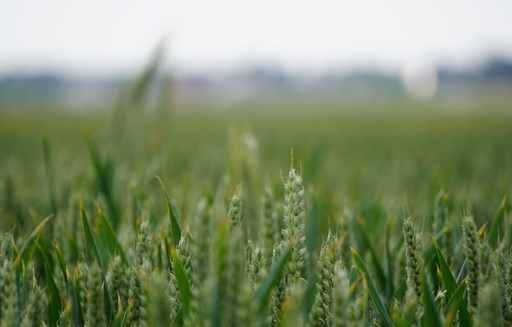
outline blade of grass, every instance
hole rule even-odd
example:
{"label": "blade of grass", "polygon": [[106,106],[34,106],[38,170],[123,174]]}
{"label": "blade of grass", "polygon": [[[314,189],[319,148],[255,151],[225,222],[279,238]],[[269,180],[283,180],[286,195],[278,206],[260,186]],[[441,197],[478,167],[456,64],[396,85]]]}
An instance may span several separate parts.
{"label": "blade of grass", "polygon": [[461,283],[450,298],[444,309],[444,313],[446,321],[446,326],[452,326],[457,312],[457,307],[459,310],[459,317],[461,321],[461,326],[471,326],[472,322],[468,312],[467,316],[460,311],[462,307],[466,308],[467,312],[467,307],[464,302],[463,299],[467,284],[465,283]]}
{"label": "blade of grass", "polygon": [[124,323],[124,313],[123,311],[119,311],[116,316],[112,324],[112,327],[122,327]]}
{"label": "blade of grass", "polygon": [[125,326],[125,321],[126,323],[127,318],[130,313],[135,299],[132,299],[129,303],[124,313],[120,311],[117,315],[115,319],[112,324],[113,327],[121,327]]}
{"label": "blade of grass", "polygon": [[58,289],[56,285],[49,267],[47,262],[45,260],[44,266],[46,278],[46,286],[48,298],[48,317],[50,326],[57,326],[59,318],[59,315],[62,310],[63,306],[61,297]]}
{"label": "blade of grass", "polygon": [[[386,228],[385,250],[386,260],[387,265],[386,266],[388,276],[392,276],[393,270],[392,264],[394,260],[391,253],[389,243],[391,238],[391,234],[394,222],[394,218],[390,218],[387,223]],[[386,306],[389,307],[391,303],[394,291],[393,278],[386,278]]]}
{"label": "blade of grass", "polygon": [[392,326],[392,322],[390,317],[384,305],[381,300],[377,290],[375,284],[368,271],[364,263],[358,253],[352,248],[350,248],[352,253],[353,258],[356,265],[363,278],[369,294],[374,304],[382,318],[385,325],[388,326]]}
{"label": "blade of grass", "polygon": [[[470,326],[466,324],[471,322],[471,318],[467,309],[466,303],[456,299],[454,299],[457,291],[460,291],[461,285],[466,285],[465,283],[456,281],[441,251],[437,242],[432,235],[430,235],[433,241],[438,261],[439,266],[445,286],[447,293],[448,304],[445,308],[449,308],[450,302],[458,301],[459,305],[459,315],[462,323],[463,321],[465,326]],[[466,262],[464,262],[464,269]],[[446,316],[446,310],[445,313]]]}
{"label": "blade of grass", "polygon": [[173,271],[172,261],[170,249],[171,249],[170,243],[169,243],[167,235],[167,231],[164,231],[164,237],[163,237],[166,255],[169,272],[172,273]]}
{"label": "blade of grass", "polygon": [[102,263],[97,246],[88,221],[82,201],[80,201],[80,210],[83,229],[86,246],[86,256],[90,265],[94,260],[93,254],[96,259],[101,270],[104,284],[104,296],[106,300],[105,302],[106,310],[109,314],[109,320],[115,319],[112,300],[106,279],[106,275],[104,271]]}
{"label": "blade of grass", "polygon": [[222,302],[221,288],[224,287],[223,282],[223,272],[227,267],[226,263],[227,257],[228,246],[227,242],[228,238],[227,231],[227,225],[226,220],[222,220],[219,226],[218,237],[215,245],[214,276],[214,282],[211,288],[210,296],[212,309],[211,312],[211,327],[219,327],[221,323],[220,315]]}
{"label": "blade of grass", "polygon": [[54,241],[54,247],[55,247],[58,260],[59,264],[60,267],[64,277],[66,285],[66,288],[68,288],[67,268],[65,261],[64,256],[60,247],[57,241],[55,239]]}
{"label": "blade of grass", "polygon": [[422,284],[423,292],[424,313],[421,317],[421,321],[423,326],[436,327],[442,327],[441,318],[439,312],[436,307],[436,305],[431,293],[429,285],[427,279],[423,273],[423,286]]}
{"label": "blade of grass", "polygon": [[190,309],[190,303],[192,295],[191,290],[191,285],[186,272],[181,262],[176,253],[175,247],[171,246],[171,254],[173,266],[173,272],[176,278],[178,286],[179,291],[181,296],[183,315],[187,316]]}
{"label": "blade of grass", "polygon": [[41,229],[44,227],[53,216],[52,214],[46,218],[42,220],[26,240],[23,246],[19,252],[13,264],[13,269],[17,269],[22,262],[24,267],[26,267],[28,263],[31,259],[36,247]]}
{"label": "blade of grass", "polygon": [[502,236],[505,229],[502,226],[506,216],[507,198],[508,197],[504,196],[496,213],[491,228],[489,235],[489,244],[493,250],[497,246],[500,235],[500,229]]}
{"label": "blade of grass", "polygon": [[371,241],[366,232],[366,228],[363,225],[362,219],[356,219],[357,225],[359,228],[360,232],[363,237],[364,245],[369,251],[372,258],[372,262],[374,266],[377,280],[382,288],[386,289],[387,285],[386,278],[384,271],[380,262],[380,258],[377,254]]}
{"label": "blade of grass", "polygon": [[456,282],[457,285],[460,285],[465,277],[467,273],[467,257],[464,261],[460,271],[457,277]]}
{"label": "blade of grass", "polygon": [[292,252],[292,248],[288,248],[281,256],[276,263],[269,274],[256,292],[254,298],[258,311],[260,312],[266,309],[267,300],[273,287],[277,284],[283,273],[285,269],[287,262],[290,260]]}
{"label": "blade of grass", "polygon": [[71,299],[72,303],[71,312],[71,317],[73,322],[73,326],[83,326],[83,318],[78,297],[78,292],[79,286],[76,277],[73,281],[73,285],[70,285],[69,290],[69,295]]}
{"label": "blade of grass", "polygon": [[90,225],[88,221],[86,213],[81,199],[79,205],[80,209],[81,219],[84,235],[85,245],[85,255],[87,263],[89,264],[94,263],[95,257],[99,259],[99,253],[97,250],[95,242]]}
{"label": "blade of grass", "polygon": [[306,247],[308,255],[308,282],[304,294],[304,310],[302,310],[305,316],[304,318],[306,322],[310,311],[313,306],[315,299],[317,289],[316,288],[316,263],[314,259],[314,254],[316,246],[318,231],[318,225],[317,221],[318,213],[318,202],[312,194],[309,199],[311,203],[309,213],[306,222]]}
{"label": "blade of grass", "polygon": [[[436,253],[435,249],[434,244],[429,244],[423,252],[424,265],[427,266],[431,265],[433,261],[434,261],[436,257]],[[444,231],[442,230],[435,235],[434,238],[437,241],[441,239],[443,235]]]}
{"label": "blade of grass", "polygon": [[310,279],[309,277],[303,297],[304,310],[303,311],[305,317],[303,318],[306,319],[308,317],[314,304],[315,300],[318,290],[316,286],[317,278],[316,276],[312,276]]}
{"label": "blade of grass", "polygon": [[447,298],[450,299],[455,291],[457,285],[454,277],[440,249],[438,244],[432,234],[431,236],[435,249],[438,263],[446,289],[447,293]]}
{"label": "blade of grass", "polygon": [[112,172],[108,165],[102,162],[98,151],[95,145],[88,132],[84,130],[82,134],[88,150],[94,169],[99,185],[100,190],[104,197],[106,201],[108,208],[110,211],[110,216],[114,229],[118,228],[119,221],[119,217],[117,208],[115,205],[113,196],[112,191]]}
{"label": "blade of grass", "polygon": [[129,263],[127,259],[120,243],[115,233],[110,224],[106,218],[101,208],[98,206],[97,211],[98,209],[98,215],[100,222],[102,231],[104,235],[111,254],[115,254],[117,252],[120,256],[123,262],[128,265]]}
{"label": "blade of grass", "polygon": [[176,209],[174,205],[170,199],[169,195],[162,181],[159,176],[155,176],[160,184],[165,195],[166,200],[169,219],[170,223],[171,233],[171,238],[173,243],[175,247],[177,247],[181,238],[181,228],[179,222],[179,217]]}

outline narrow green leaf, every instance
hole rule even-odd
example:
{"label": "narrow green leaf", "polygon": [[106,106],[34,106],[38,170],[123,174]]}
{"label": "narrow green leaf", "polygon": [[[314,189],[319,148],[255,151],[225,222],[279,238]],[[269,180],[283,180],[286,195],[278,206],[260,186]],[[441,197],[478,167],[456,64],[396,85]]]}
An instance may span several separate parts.
{"label": "narrow green leaf", "polygon": [[79,283],[76,277],[76,270],[75,272],[75,277],[73,285],[70,285],[69,290],[69,295],[71,299],[72,303],[71,310],[71,317],[73,322],[73,326],[83,326],[83,318],[81,310],[79,301],[78,296]]}
{"label": "narrow green leaf", "polygon": [[267,300],[273,287],[277,284],[283,273],[285,269],[287,262],[290,260],[292,252],[292,248],[287,248],[278,260],[267,277],[262,283],[258,290],[256,291],[254,299],[255,299],[256,307],[260,310],[264,310],[266,307]]}
{"label": "narrow green leaf", "polygon": [[80,207],[81,217],[84,234],[85,241],[86,245],[86,256],[89,264],[93,262],[95,257],[101,270],[104,284],[105,299],[108,301],[105,301],[106,310],[110,315],[109,320],[113,320],[115,318],[114,315],[113,304],[112,300],[106,279],[106,275],[104,271],[102,263],[97,246],[88,221],[82,201],[80,201]]}
{"label": "narrow green leaf", "polygon": [[51,270],[48,266],[48,264],[45,260],[44,266],[46,278],[46,287],[48,298],[48,315],[50,326],[57,326],[59,315],[62,310],[63,306],[61,297],[52,275]]}
{"label": "narrow green leaf", "polygon": [[[461,283],[457,288],[449,299],[444,309],[444,313],[446,321],[446,326],[452,326],[457,312],[457,307],[459,310],[461,305],[464,305],[463,300],[464,293],[466,289],[466,283]],[[465,323],[461,325],[469,326]]]}
{"label": "narrow green leaf", "polygon": [[378,255],[373,246],[374,242],[371,241],[366,232],[366,228],[363,226],[363,222],[359,219],[356,219],[357,225],[359,227],[361,235],[363,236],[364,244],[368,249],[372,258],[372,262],[375,270],[376,276],[380,286],[385,289],[387,286],[386,277],[380,261],[381,256]]}
{"label": "narrow green leaf", "polygon": [[65,279],[66,287],[68,287],[67,268],[65,261],[64,256],[60,247],[57,241],[55,240],[54,239],[54,244],[56,251],[59,264],[59,266]]}
{"label": "narrow green leaf", "polygon": [[113,327],[121,327],[125,326],[125,323],[128,316],[131,311],[134,301],[134,299],[132,299],[129,303],[125,311],[124,312],[120,311],[119,311],[112,324]]}
{"label": "narrow green leaf", "polygon": [[[422,254],[424,259],[425,265],[426,266],[432,263],[432,262],[436,257],[435,249],[433,244],[429,244],[423,251]],[[444,231],[445,230],[441,230],[441,231],[434,235],[435,240],[438,241],[443,237]]]}
{"label": "narrow green leaf", "polygon": [[173,265],[173,271],[175,275],[177,281],[178,287],[181,297],[183,314],[187,316],[190,309],[190,303],[192,295],[191,292],[191,285],[186,272],[180,260],[177,255],[174,247],[171,247],[171,254]]}
{"label": "narrow green leaf", "polygon": [[100,207],[98,207],[98,215],[100,220],[101,228],[110,251],[112,255],[117,252],[120,256],[122,260],[125,264],[129,264],[121,245],[115,233]]}
{"label": "narrow green leaf", "polygon": [[[468,309],[467,304],[464,300],[460,303],[459,310],[459,317],[462,326],[472,326],[472,319],[470,315]],[[466,258],[463,264],[458,276],[456,280],[457,285],[465,284],[464,279],[467,274],[467,258]]]}
{"label": "narrow green leaf", "polygon": [[304,310],[302,310],[306,322],[310,311],[313,306],[315,299],[317,290],[316,285],[316,262],[314,259],[314,255],[316,247],[318,231],[318,202],[312,194],[310,198],[311,203],[306,222],[306,243],[308,266],[308,282],[304,294]]}
{"label": "narrow green leaf", "polygon": [[127,311],[119,311],[116,316],[112,324],[112,327],[123,327],[124,323],[124,319],[125,315],[124,313]]}
{"label": "narrow green leaf", "polygon": [[[394,258],[390,249],[389,243],[391,239],[391,234],[394,222],[394,218],[390,218],[387,223],[386,228],[385,250],[386,260],[387,265],[386,266],[388,276],[393,276],[393,263],[395,262]],[[388,308],[391,302],[394,290],[393,278],[386,278],[386,303]]]}
{"label": "narrow green leaf", "polygon": [[508,197],[504,196],[496,213],[489,233],[489,244],[493,250],[497,246],[499,238],[500,230],[503,236],[503,233],[505,228],[502,226],[506,216],[507,198]]}
{"label": "narrow green leaf", "polygon": [[79,204],[80,208],[81,220],[84,234],[85,248],[85,254],[87,263],[90,264],[94,262],[94,257],[98,258],[99,263],[99,253],[97,250],[95,242],[90,225],[88,221],[86,213],[81,199]]}
{"label": "narrow green leaf", "polygon": [[[427,267],[431,265],[436,258],[436,253],[435,249],[434,244],[429,244],[423,252],[424,266]],[[434,238],[436,241],[440,240],[443,234],[443,231],[440,231],[439,233],[434,236]]]}
{"label": "narrow green leaf", "polygon": [[421,318],[422,324],[423,326],[436,327],[442,327],[441,318],[439,312],[436,307],[435,302],[432,296],[431,291],[427,279],[423,273],[423,284],[422,286],[423,290],[423,294],[424,312]]}
{"label": "narrow green leaf", "polygon": [[364,263],[358,253],[352,248],[351,249],[352,255],[355,263],[358,269],[362,276],[366,286],[369,294],[375,306],[383,319],[383,321],[386,326],[392,326],[392,322],[390,317],[384,305],[381,300],[378,292],[375,286],[375,284],[368,271]]}
{"label": "narrow green leaf", "polygon": [[171,262],[172,260],[170,251],[171,247],[168,240],[167,233],[168,232],[164,231],[164,238],[163,236],[165,250],[166,254],[167,261],[169,272],[172,273],[173,269],[172,262]]}
{"label": "narrow green leaf", "polygon": [[128,305],[126,310],[123,316],[122,323],[121,325],[124,326],[127,318],[130,313],[133,306],[134,300],[136,299],[132,299]]}
{"label": "narrow green leaf", "polygon": [[[452,305],[449,303],[459,303],[459,314],[461,322],[464,322],[463,326],[470,326],[472,323],[471,318],[467,309],[467,304],[463,301],[457,300],[456,296],[461,296],[461,300],[464,292],[459,290],[463,284],[465,289],[466,283],[456,280],[455,279],[444,258],[437,242],[431,234],[439,265],[442,275],[443,280],[446,288],[447,294],[448,303],[445,310],[445,315],[447,314],[447,310]],[[466,264],[466,260],[461,271],[462,272]],[[462,292],[462,294],[455,294],[458,292]]]}
{"label": "narrow green leaf", "polygon": [[155,176],[160,184],[164,193],[166,198],[168,214],[170,222],[171,234],[171,238],[173,243],[175,247],[177,247],[181,238],[181,228],[179,222],[179,217],[176,209],[174,205],[170,199],[169,195],[162,181],[159,176]]}
{"label": "narrow green leaf", "polygon": [[[467,304],[467,303],[463,300],[459,302],[459,319],[461,323],[461,326],[466,326],[471,327],[473,324],[472,318],[469,312]],[[462,282],[459,286],[464,284],[465,285],[467,284]],[[453,297],[456,295],[454,294],[455,295],[451,297]]]}
{"label": "narrow green leaf", "polygon": [[31,259],[36,247],[39,235],[41,230],[54,215],[50,215],[39,223],[38,225],[30,235],[25,242],[23,246],[19,252],[13,264],[13,269],[17,269],[22,262],[25,268]]}
{"label": "narrow green leaf", "polygon": [[221,289],[226,285],[222,285],[223,279],[225,273],[227,256],[228,254],[228,246],[227,223],[224,218],[219,225],[219,229],[217,241],[215,245],[214,275],[214,282],[211,288],[210,296],[209,296],[212,309],[210,319],[212,327],[218,327],[221,323],[220,311],[221,311],[222,300]]}
{"label": "narrow green leaf", "polygon": [[103,299],[104,307],[103,305],[104,313],[108,320],[108,325],[110,325],[115,318],[114,311],[114,302],[110,294],[106,280],[106,276],[104,276],[103,279]]}
{"label": "narrow green leaf", "polygon": [[432,259],[429,264],[424,266],[424,273],[427,273],[432,278],[429,280],[431,283],[430,287],[434,290],[433,291],[442,289],[442,278],[438,273],[439,268],[435,251],[434,252],[433,259]]}
{"label": "narrow green leaf", "polygon": [[113,167],[103,163],[101,159],[98,151],[95,145],[88,132],[84,130],[83,133],[83,137],[88,149],[89,153],[93,166],[99,185],[100,190],[104,197],[106,201],[108,208],[110,211],[110,217],[112,221],[114,229],[117,228],[119,221],[119,217],[117,208],[115,205],[113,196],[112,191],[112,169]]}
{"label": "narrow green leaf", "polygon": [[315,300],[318,290],[316,286],[317,281],[317,277],[313,276],[308,279],[308,281],[306,287],[306,289],[303,296],[304,309],[303,311],[306,319],[309,315],[314,304]]}
{"label": "narrow green leaf", "polygon": [[458,275],[456,280],[456,284],[459,285],[464,279],[467,273],[467,257],[464,261],[460,271]]}
{"label": "narrow green leaf", "polygon": [[446,289],[447,293],[447,298],[450,299],[455,291],[457,285],[454,277],[440,249],[438,244],[432,234],[429,236],[432,238],[436,253],[439,266]]}

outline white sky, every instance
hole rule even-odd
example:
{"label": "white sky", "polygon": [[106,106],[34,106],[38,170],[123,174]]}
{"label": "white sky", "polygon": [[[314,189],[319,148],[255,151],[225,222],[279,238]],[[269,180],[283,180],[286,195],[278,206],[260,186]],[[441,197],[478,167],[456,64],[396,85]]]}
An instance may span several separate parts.
{"label": "white sky", "polygon": [[383,1],[379,0],[314,0],[173,0],[169,1],[73,0],[0,0],[0,74],[16,71],[34,72],[52,70],[71,70],[82,74],[119,72],[137,69],[146,62],[158,42],[165,37],[168,42],[168,58],[174,68],[180,71],[231,67],[250,62],[267,63],[290,70],[320,71],[332,67],[350,69],[370,66],[384,71],[398,69],[410,61],[425,60],[463,66],[495,53],[512,58],[512,1],[506,0],[434,0],[418,1],[396,0]]}

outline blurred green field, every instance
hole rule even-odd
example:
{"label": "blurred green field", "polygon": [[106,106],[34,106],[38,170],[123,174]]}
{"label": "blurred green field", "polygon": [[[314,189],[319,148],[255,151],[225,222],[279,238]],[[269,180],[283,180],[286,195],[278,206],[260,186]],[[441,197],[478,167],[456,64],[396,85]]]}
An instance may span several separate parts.
{"label": "blurred green field", "polygon": [[[37,325],[44,322],[52,326],[231,326],[340,326],[395,325],[450,326],[460,320],[462,325],[487,326],[495,322],[512,322],[510,275],[512,230],[506,219],[512,188],[512,113],[493,106],[493,102],[474,104],[462,112],[441,102],[415,103],[405,100],[386,103],[353,105],[331,102],[267,101],[240,103],[223,108],[217,103],[174,106],[172,111],[112,110],[85,112],[7,110],[0,112],[0,224],[1,234],[0,301],[8,306],[0,314],[0,321],[8,325],[31,320]],[[156,176],[160,177],[172,200],[168,206]],[[495,298],[502,298],[502,312],[493,312]],[[246,314],[255,307],[259,308],[253,320]],[[291,159],[302,178],[290,166]],[[440,245],[431,241],[430,232]]]}
{"label": "blurred green field", "polygon": [[[378,109],[365,107],[347,108],[347,104],[295,103],[291,102],[243,103],[237,108],[223,110],[208,104],[184,106],[163,117],[157,114],[132,113],[125,118],[124,132],[119,132],[119,118],[111,113],[62,113],[6,111],[0,114],[0,169],[3,181],[0,198],[4,217],[12,208],[21,217],[28,217],[29,207],[42,216],[50,214],[48,186],[54,189],[59,206],[67,206],[70,197],[80,197],[88,202],[100,201],[93,168],[83,135],[89,133],[103,159],[112,163],[115,196],[120,208],[126,208],[134,192],[148,198],[159,189],[153,175],[158,175],[170,185],[179,205],[187,213],[189,204],[183,199],[191,198],[195,200],[200,192],[215,193],[222,180],[228,178],[231,189],[237,183],[248,184],[256,202],[261,190],[263,181],[267,176],[279,195],[280,189],[280,174],[287,171],[292,148],[295,162],[300,167],[306,184],[321,204],[320,219],[322,228],[344,206],[354,207],[363,215],[366,210],[378,207],[389,216],[399,216],[407,206],[421,217],[428,218],[433,197],[443,187],[455,201],[474,209],[478,216],[490,217],[504,195],[510,195],[512,190],[512,112],[492,110],[492,103],[464,111],[454,111],[435,103],[428,104],[403,101],[383,105]],[[45,136],[50,150],[50,182],[45,171],[42,141]],[[241,152],[250,151],[251,176],[243,176]],[[161,209],[163,203],[151,203]]]}

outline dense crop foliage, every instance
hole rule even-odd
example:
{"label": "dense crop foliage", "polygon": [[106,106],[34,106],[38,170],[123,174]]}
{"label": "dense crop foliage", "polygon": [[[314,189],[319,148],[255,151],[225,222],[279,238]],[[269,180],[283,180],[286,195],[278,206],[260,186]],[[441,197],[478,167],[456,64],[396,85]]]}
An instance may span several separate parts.
{"label": "dense crop foliage", "polygon": [[[91,132],[84,132],[80,139],[87,161],[78,163],[83,175],[78,174],[72,159],[67,167],[55,153],[49,137],[44,138],[41,154],[43,167],[35,166],[29,176],[44,176],[43,183],[35,181],[37,197],[16,173],[20,167],[11,167],[4,157],[4,185],[2,211],[0,322],[4,326],[26,325],[95,326],[146,325],[150,326],[257,325],[285,326],[420,325],[510,325],[512,309],[510,227],[506,220],[508,206],[505,198],[500,204],[488,187],[495,181],[493,175],[479,177],[466,174],[476,182],[452,181],[459,194],[455,196],[440,189],[432,196],[429,190],[437,184],[424,186],[422,173],[413,169],[422,200],[406,198],[414,191],[403,186],[405,177],[398,179],[391,194],[376,196],[375,189],[358,199],[359,192],[350,193],[350,183],[334,187],[328,184],[306,187],[302,174],[311,173],[317,183],[338,171],[314,172],[302,162],[300,173],[294,165],[276,181],[269,177],[261,179],[266,157],[272,167],[274,158],[259,155],[253,134],[228,135],[231,175],[216,175],[217,166],[204,176],[179,176],[169,195],[165,187],[171,178],[154,178],[155,174],[168,174],[166,166],[154,161],[164,159],[127,159],[127,165],[113,159],[134,154],[120,147],[105,160]],[[477,203],[465,193],[464,188],[478,183],[486,193],[475,196],[490,202]],[[373,180],[378,190],[384,182],[372,174],[360,180],[365,184]],[[328,191],[346,196],[337,200],[327,198]],[[406,206],[419,201],[423,205],[418,211]],[[477,156],[466,156],[475,166],[481,159]],[[392,197],[403,191],[407,202]],[[298,146],[296,152],[308,152],[307,147]],[[193,170],[182,164],[183,175]],[[25,195],[30,200],[29,206],[22,206]],[[52,214],[47,219],[40,218],[40,212]],[[382,163],[384,172],[391,172],[386,163]],[[148,148],[147,156],[159,157]],[[202,169],[207,166],[200,163],[192,169]],[[502,145],[493,141],[494,152]],[[204,182],[208,176],[218,184]],[[190,159],[174,157],[177,162]],[[508,162],[498,155],[495,160]],[[463,153],[452,153],[452,159]],[[359,168],[372,171],[367,165]]]}
{"label": "dense crop foliage", "polygon": [[[104,115],[44,115],[7,112],[0,114],[0,181],[0,326],[342,326],[487,326],[512,325],[512,227],[507,220],[512,177],[512,118],[507,112],[442,112],[442,102],[414,113],[382,108],[377,111],[344,111],[329,103],[317,112],[307,108],[282,108],[278,113],[258,112],[249,107],[238,111],[209,111],[204,108],[183,108],[169,117],[135,112],[145,87],[135,84],[130,111],[117,110],[108,120]],[[407,106],[399,101],[388,106]]]}

